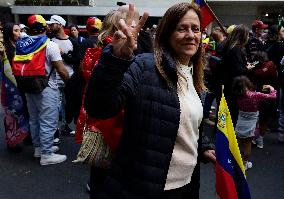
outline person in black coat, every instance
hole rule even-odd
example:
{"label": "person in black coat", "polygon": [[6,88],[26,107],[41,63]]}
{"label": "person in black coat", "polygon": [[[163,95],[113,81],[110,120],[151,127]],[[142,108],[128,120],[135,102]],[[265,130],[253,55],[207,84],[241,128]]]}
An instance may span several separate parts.
{"label": "person in black coat", "polygon": [[[236,125],[238,114],[238,107],[235,99],[236,99],[232,91],[232,85],[234,78],[239,77],[237,76],[247,75],[248,71],[254,67],[254,66],[248,63],[246,57],[245,46],[248,41],[249,33],[249,29],[245,26],[241,24],[235,27],[231,34],[226,38],[222,52],[223,64],[219,71],[222,81],[219,83],[224,85],[224,93],[231,115],[234,126]],[[217,101],[222,98],[219,96]],[[219,91],[219,95],[222,93]]]}
{"label": "person in black coat", "polygon": [[187,3],[181,3],[173,6],[167,10],[158,27],[154,43],[154,53],[146,53],[134,57],[133,52],[137,47],[137,37],[147,18],[149,13],[144,14],[136,26],[132,27],[134,4],[129,5],[129,14],[126,21],[120,20],[121,29],[115,33],[112,45],[105,47],[102,56],[92,74],[87,91],[85,101],[85,108],[88,114],[93,117],[104,119],[114,116],[124,107],[125,116],[123,132],[108,175],[105,180],[103,191],[97,195],[97,198],[138,199],[172,199],[199,198],[200,159],[215,161],[215,151],[199,129],[203,115],[201,101],[198,95],[204,88],[203,77],[203,49],[201,43],[200,10],[195,4]]}
{"label": "person in black coat", "polygon": [[277,66],[278,76],[278,86],[276,87],[278,96],[278,104],[279,114],[278,125],[279,135],[278,139],[280,142],[284,142],[284,93],[283,95],[284,89],[284,66],[283,62],[284,52],[283,31],[284,27],[284,23],[283,21],[278,25],[272,25],[269,29],[269,40],[267,44],[266,49],[268,56],[269,59]]}
{"label": "person in black coat", "polygon": [[281,86],[284,87],[284,81],[281,82],[281,63],[280,65],[281,60],[284,55],[284,43],[281,39],[280,35],[280,31],[283,26],[273,25],[269,28],[268,34],[268,38],[269,38],[265,47],[265,51],[267,52],[268,58],[270,60],[276,65],[279,76],[278,75],[278,80],[279,86],[278,84],[276,88],[278,91],[279,94],[279,89]]}
{"label": "person in black coat", "polygon": [[[118,10],[110,11],[106,16],[104,19],[103,23],[102,28],[99,32],[99,34],[97,37],[97,43],[92,46],[104,47],[107,45],[105,44],[107,35],[110,36],[117,30],[116,28],[118,25],[118,20],[115,18],[121,19],[121,18],[125,19],[125,17],[129,12],[129,7],[128,5],[126,6],[121,6]],[[90,180],[87,186],[87,189],[89,186],[90,190],[90,198],[93,199],[95,198],[96,193],[100,191],[102,186],[101,182],[105,179],[108,169],[104,168],[100,168],[95,165],[91,167],[91,171]],[[152,40],[149,33],[146,32],[142,30],[140,30],[137,41],[137,48],[134,52],[135,55],[143,53],[152,52],[153,52],[152,44]],[[140,15],[137,9],[135,9],[134,12],[135,19],[137,23],[138,23]],[[90,23],[90,22],[86,24],[93,24],[93,29],[96,24],[97,23]],[[97,19],[97,17],[94,21],[98,23]]]}

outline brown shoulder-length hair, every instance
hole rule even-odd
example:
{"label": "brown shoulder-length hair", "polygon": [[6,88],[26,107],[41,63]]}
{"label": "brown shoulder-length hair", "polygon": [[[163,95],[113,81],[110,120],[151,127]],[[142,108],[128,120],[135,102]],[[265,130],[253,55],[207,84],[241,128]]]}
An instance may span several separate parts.
{"label": "brown shoulder-length hair", "polygon": [[240,97],[245,96],[247,91],[254,91],[254,86],[252,82],[247,78],[249,77],[243,76],[239,76],[235,78],[234,78],[232,86],[233,93],[238,97]]}
{"label": "brown shoulder-length hair", "polygon": [[[180,3],[174,5],[167,10],[165,14],[160,21],[156,31],[156,35],[154,41],[154,54],[155,58],[156,66],[159,72],[166,81],[169,87],[173,87],[173,82],[170,81],[161,65],[162,61],[162,55],[164,51],[170,52],[175,60],[175,56],[173,52],[173,49],[170,44],[170,38],[175,30],[178,23],[181,19],[189,10],[193,10],[197,14],[201,23],[201,13],[199,8],[196,4],[192,3]],[[198,93],[206,89],[203,80],[204,58],[204,50],[200,44],[197,52],[191,59],[193,66],[193,80],[195,88]],[[201,40],[200,43],[201,45]]]}
{"label": "brown shoulder-length hair", "polygon": [[248,27],[242,24],[238,25],[237,25],[232,32],[227,38],[224,46],[224,50],[230,50],[236,46],[237,45],[242,46],[240,47],[245,47],[246,43],[247,44],[249,36],[249,31]]}

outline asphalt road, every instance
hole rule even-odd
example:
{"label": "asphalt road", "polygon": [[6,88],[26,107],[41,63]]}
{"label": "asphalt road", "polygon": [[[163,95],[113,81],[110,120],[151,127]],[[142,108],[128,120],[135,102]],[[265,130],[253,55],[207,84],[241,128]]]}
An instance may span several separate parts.
{"label": "asphalt road", "polygon": [[[284,144],[278,143],[277,136],[277,132],[267,132],[267,133],[264,139],[264,149],[260,149],[256,147],[252,147],[252,153],[251,160],[253,164],[253,168],[248,170],[246,173],[252,199],[284,199]],[[200,199],[216,199],[218,198],[215,193],[215,169],[211,164],[202,165],[201,172],[201,180]],[[207,129],[206,133],[211,136],[213,132],[211,132]]]}
{"label": "asphalt road", "polygon": [[[67,161],[61,164],[49,166],[39,166],[39,160],[33,159],[33,150],[31,146],[24,146],[24,151],[18,154],[12,154],[7,152],[5,142],[4,144],[3,117],[2,109],[0,109],[0,174],[0,199],[84,199],[88,197],[85,186],[89,176],[89,168],[84,165],[76,165],[71,161],[75,159],[79,146],[75,144],[73,137],[62,137],[61,149],[60,153],[68,155]],[[284,145],[277,142],[277,133],[268,133],[265,139],[265,144],[264,149],[253,148],[252,155],[253,168],[247,172],[247,178],[251,192],[252,199],[284,199]],[[202,165],[201,174],[201,180],[200,199],[213,199],[218,198],[215,193],[215,172],[212,164]],[[211,129],[207,128],[205,132],[209,135],[213,133]]]}

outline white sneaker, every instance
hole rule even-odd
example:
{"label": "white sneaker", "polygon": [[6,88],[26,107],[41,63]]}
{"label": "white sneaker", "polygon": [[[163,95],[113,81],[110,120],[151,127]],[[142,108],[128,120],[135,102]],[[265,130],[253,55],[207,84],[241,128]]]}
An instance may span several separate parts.
{"label": "white sneaker", "polygon": [[[34,157],[36,158],[40,158],[41,156],[41,151],[40,147],[35,147],[34,150]],[[60,148],[57,146],[52,146],[52,151],[53,153],[58,152]]]}
{"label": "white sneaker", "polygon": [[259,136],[256,140],[256,143],[258,148],[263,149],[264,147],[263,140],[263,136]]}
{"label": "white sneaker", "polygon": [[245,170],[251,169],[253,165],[252,162],[246,161],[244,163]]}
{"label": "white sneaker", "polygon": [[70,135],[73,136],[75,135],[75,131],[74,130],[70,132]]}
{"label": "white sneaker", "polygon": [[62,141],[58,138],[55,138],[53,142],[54,145],[59,145],[61,142]]}
{"label": "white sneaker", "polygon": [[66,155],[62,155],[53,153],[48,155],[45,154],[41,154],[40,164],[43,165],[57,164],[60,163],[64,162],[67,158],[67,156]]}
{"label": "white sneaker", "polygon": [[280,142],[284,142],[284,133],[279,133],[278,136],[278,141]]}
{"label": "white sneaker", "polygon": [[86,188],[89,193],[90,193],[91,189],[90,191],[90,185],[89,181],[86,185]]}

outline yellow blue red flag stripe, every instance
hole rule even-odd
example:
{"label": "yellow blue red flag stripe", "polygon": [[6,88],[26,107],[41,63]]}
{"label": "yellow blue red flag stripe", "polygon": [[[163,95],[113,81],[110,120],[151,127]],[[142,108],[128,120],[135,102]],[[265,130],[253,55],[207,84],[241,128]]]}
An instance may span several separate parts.
{"label": "yellow blue red flag stripe", "polygon": [[3,60],[0,64],[1,87],[1,104],[3,108],[4,113],[5,113],[3,118],[1,118],[5,126],[6,132],[6,141],[9,146],[15,146],[23,140],[29,133],[29,123],[28,114],[24,100],[20,92],[17,87],[16,80],[12,72],[12,68],[5,53]]}
{"label": "yellow blue red flag stripe", "polygon": [[222,96],[219,107],[218,116],[218,120],[216,136],[216,160],[217,158],[216,167],[216,191],[220,198],[221,199],[251,199],[249,188],[247,182],[243,163],[238,145],[231,118],[229,110],[223,93]]}
{"label": "yellow blue red flag stripe", "polygon": [[45,34],[44,36],[34,37],[26,37],[19,39],[16,43],[16,52],[14,57],[14,61],[31,61],[34,55],[46,47],[50,40],[49,39]]}

